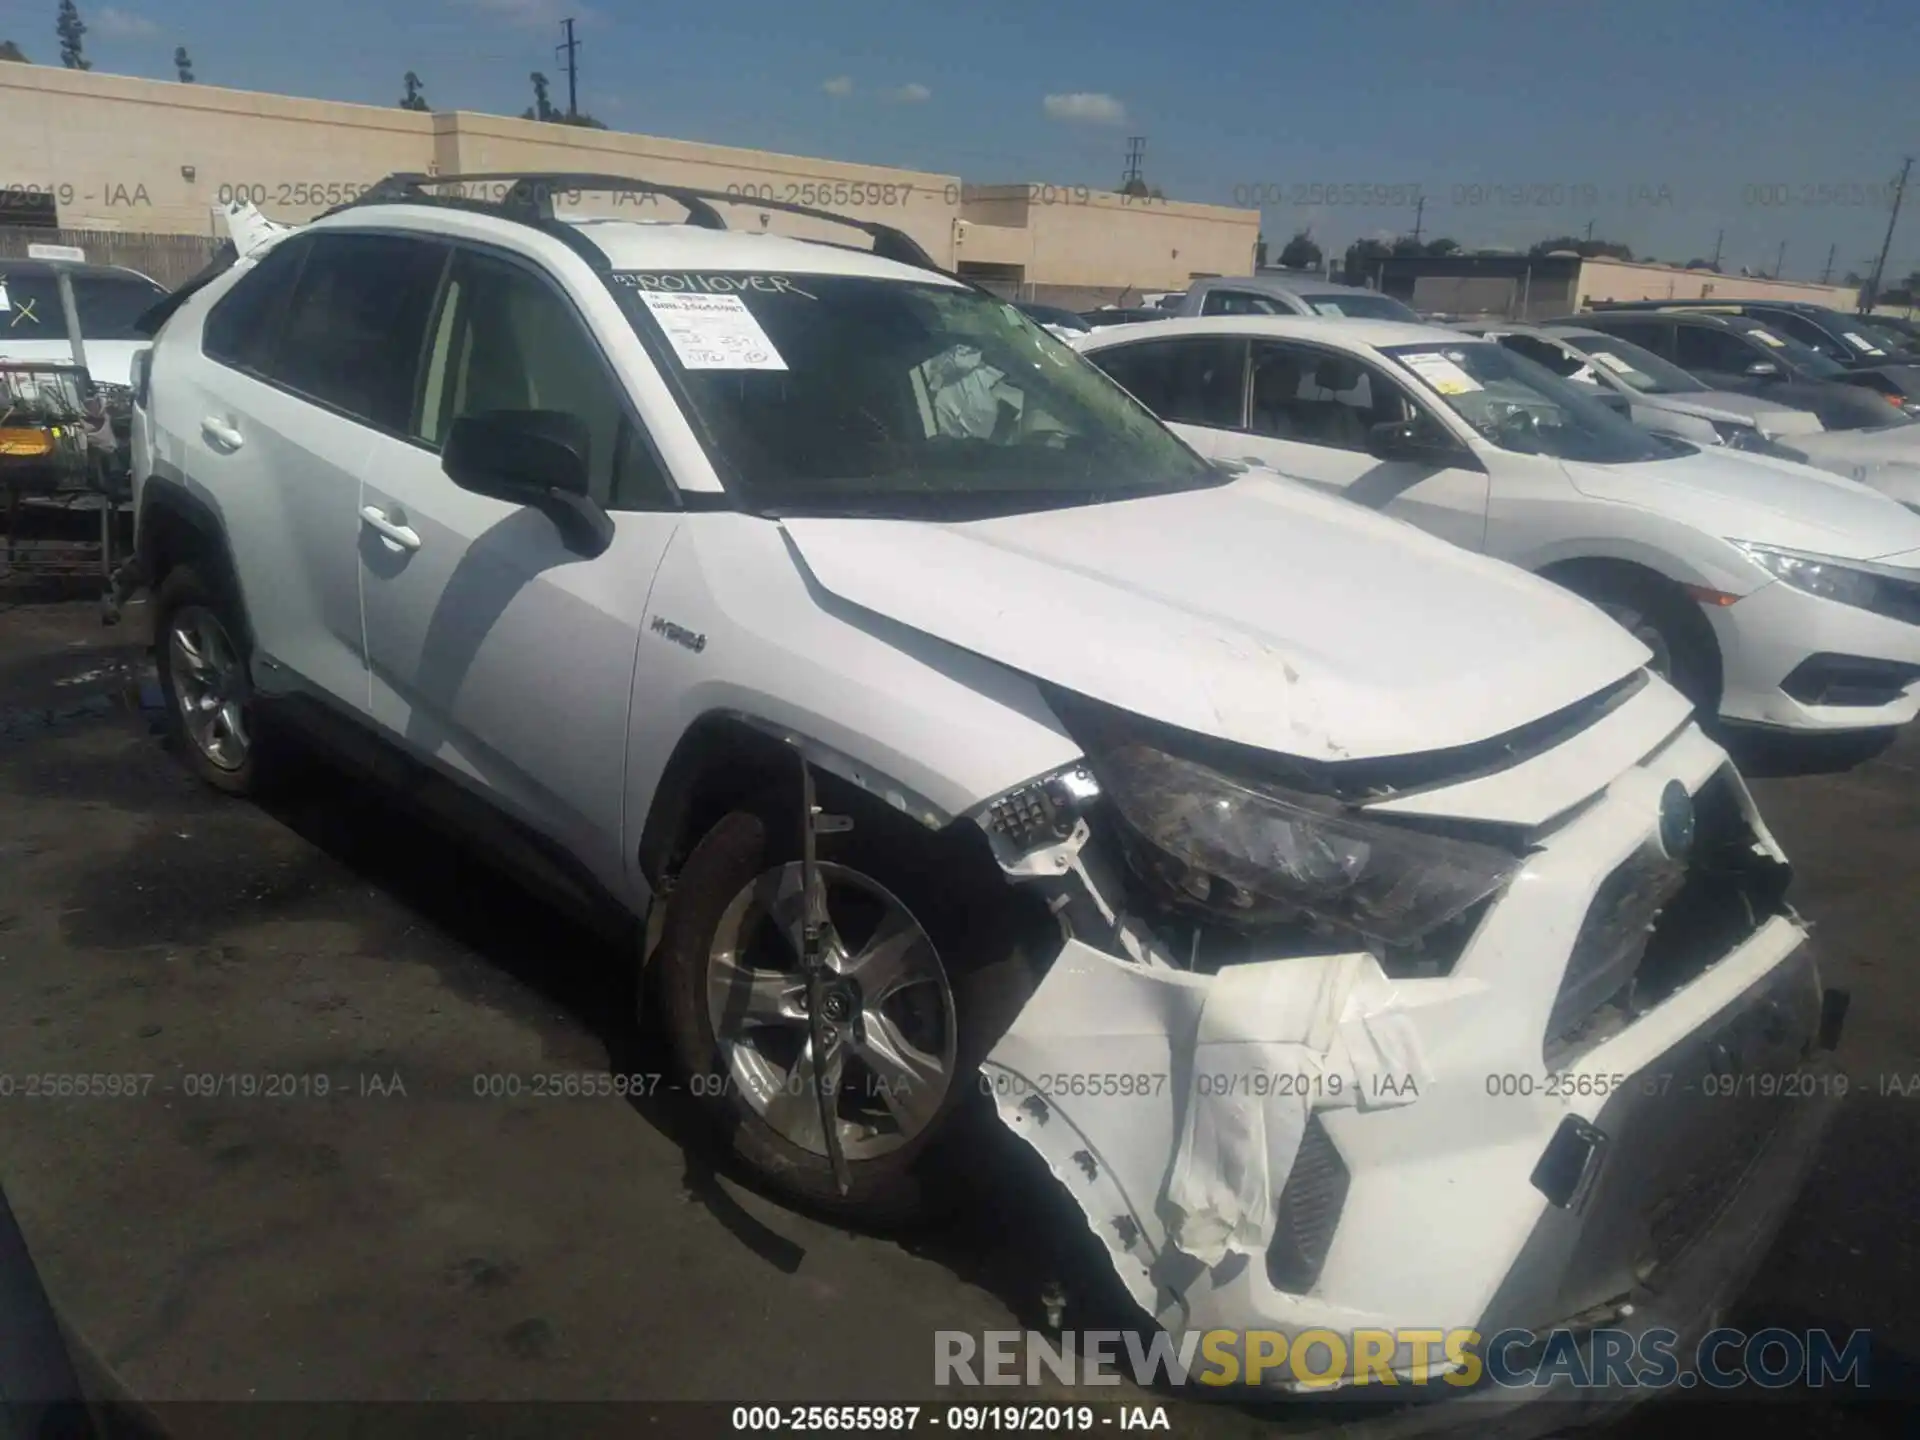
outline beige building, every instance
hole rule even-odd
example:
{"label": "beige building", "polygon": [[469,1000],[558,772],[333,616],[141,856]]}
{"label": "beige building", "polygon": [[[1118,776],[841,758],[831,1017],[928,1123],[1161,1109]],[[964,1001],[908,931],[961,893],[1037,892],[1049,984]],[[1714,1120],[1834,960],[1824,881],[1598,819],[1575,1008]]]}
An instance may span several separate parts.
{"label": "beige building", "polygon": [[1776,300],[1817,304],[1848,311],[1857,308],[1858,292],[1853,288],[1775,281],[1607,259],[1587,259],[1560,252],[1548,255],[1480,254],[1437,256],[1394,256],[1371,263],[1371,273],[1357,277],[1427,313],[1464,317],[1539,319],[1568,315],[1604,301],[1667,300]]}
{"label": "beige building", "polygon": [[[20,64],[0,64],[0,223],[90,233],[89,254],[138,264],[133,255],[170,249],[149,237],[215,237],[211,206],[232,199],[252,200],[273,220],[303,222],[394,171],[463,174],[524,170],[631,175],[741,196],[728,223],[845,240],[844,228],[753,207],[756,197],[795,202],[903,228],[943,266],[1028,294],[1069,293],[1117,298],[1130,290],[1179,288],[1196,275],[1248,272],[1260,220],[1256,211],[1138,199],[1080,187],[1033,185],[974,187],[946,174],[841,162],[464,112],[424,113]],[[681,212],[667,201],[640,204],[602,194],[568,202],[583,212],[673,218]],[[10,232],[0,253],[18,253],[24,241]]]}
{"label": "beige building", "polygon": [[1858,288],[1774,280],[1603,259],[1588,259],[1580,267],[1578,294],[1582,305],[1605,301],[1664,300],[1770,300],[1812,304],[1849,312],[1858,308]]}

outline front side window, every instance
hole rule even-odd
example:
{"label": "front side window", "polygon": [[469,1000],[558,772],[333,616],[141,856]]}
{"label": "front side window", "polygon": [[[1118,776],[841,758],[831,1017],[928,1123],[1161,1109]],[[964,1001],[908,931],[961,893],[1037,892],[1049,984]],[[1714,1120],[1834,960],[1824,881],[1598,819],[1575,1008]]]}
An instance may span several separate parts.
{"label": "front side window", "polygon": [[1093,361],[1163,420],[1217,429],[1242,428],[1246,369],[1247,341],[1221,337],[1195,337],[1119,346],[1094,353]]}
{"label": "front side window", "polygon": [[1569,341],[1576,349],[1613,374],[1621,383],[1642,394],[1672,395],[1704,392],[1706,388],[1684,370],[1670,363],[1649,349],[1612,335],[1582,334]]}
{"label": "front side window", "polygon": [[1761,342],[1750,342],[1734,332],[1707,325],[1680,325],[1676,342],[1678,364],[1685,370],[1743,375],[1749,366],[1770,357],[1761,353]]}
{"label": "front side window", "polygon": [[1521,356],[1490,342],[1461,344],[1396,346],[1383,351],[1417,377],[1484,439],[1511,452],[1603,464],[1633,463],[1670,458],[1679,452],[1618,416],[1575,386]]}
{"label": "front side window", "polygon": [[1783,311],[1768,313],[1754,317],[1770,328],[1802,344],[1828,359],[1843,362],[1851,358],[1846,345],[1817,324],[1802,316]]}
{"label": "front side window", "polygon": [[671,492],[662,469],[620,400],[611,371],[574,309],[554,288],[520,265],[462,249],[449,276],[423,378],[416,437],[434,447],[442,446],[454,418],[491,412],[560,411],[579,417],[587,425],[589,496],[609,509],[656,509],[669,502]]}
{"label": "front side window", "polygon": [[287,312],[262,367],[270,379],[359,420],[403,434],[411,413],[415,380],[447,250],[429,241],[391,235],[317,233],[288,303]]}
{"label": "front side window", "polygon": [[1736,323],[1742,336],[1764,353],[1763,357],[1800,370],[1816,378],[1835,378],[1845,375],[1845,368],[1817,351],[1775,328],[1770,322],[1748,320]]}
{"label": "front side window", "polygon": [[[114,341],[147,339],[133,329],[133,322],[169,293],[164,288],[140,275],[74,274],[71,282],[83,340]],[[46,271],[6,274],[6,262],[0,259],[0,340],[67,340],[68,329],[55,275]]]}
{"label": "front side window", "polygon": [[[1273,438],[1354,451],[1366,451],[1372,427],[1430,418],[1407,398],[1402,388],[1374,369],[1349,356],[1293,343],[1260,341],[1255,344],[1250,427],[1257,433]],[[1450,441],[1437,424],[1432,427],[1443,441]]]}
{"label": "front side window", "polygon": [[951,283],[842,275],[621,271],[610,276],[610,288],[682,401],[716,465],[752,506],[778,513],[948,514],[1010,512],[1216,485],[1225,479],[1098,369],[1002,299]]}

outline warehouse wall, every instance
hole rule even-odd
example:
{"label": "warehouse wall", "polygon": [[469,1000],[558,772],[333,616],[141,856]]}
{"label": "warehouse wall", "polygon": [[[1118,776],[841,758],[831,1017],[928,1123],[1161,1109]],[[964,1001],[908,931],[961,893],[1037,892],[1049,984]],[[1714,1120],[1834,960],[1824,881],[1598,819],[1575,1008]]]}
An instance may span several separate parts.
{"label": "warehouse wall", "polygon": [[1775,300],[1816,304],[1850,312],[1858,308],[1858,288],[1782,281],[1606,260],[1588,260],[1582,265],[1577,297],[1580,305],[1609,300]]}
{"label": "warehouse wall", "polygon": [[[54,195],[57,225],[70,230],[206,236],[216,232],[211,207],[232,198],[251,199],[273,220],[303,222],[392,172],[478,173],[524,170],[627,174],[741,195],[729,223],[845,242],[846,229],[753,206],[758,197],[793,201],[902,227],[944,267],[966,262],[1027,283],[1094,288],[1182,288],[1193,275],[1250,272],[1260,219],[1256,211],[1125,198],[1114,193],[1047,185],[963,186],[959,177],[464,112],[427,113],[15,64],[0,67],[0,188],[33,187]],[[581,198],[578,210],[672,220],[682,212],[668,201],[616,203],[605,195]]]}

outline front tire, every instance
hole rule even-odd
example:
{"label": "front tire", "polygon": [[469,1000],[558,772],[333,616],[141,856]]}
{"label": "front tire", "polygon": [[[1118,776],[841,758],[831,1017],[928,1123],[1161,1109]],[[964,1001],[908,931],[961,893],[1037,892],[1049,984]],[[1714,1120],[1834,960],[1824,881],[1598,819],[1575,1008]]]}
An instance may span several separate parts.
{"label": "front tire", "polygon": [[155,661],[164,704],[166,735],[189,769],[209,785],[233,796],[259,793],[273,766],[261,744],[248,668],[251,659],[233,606],[189,566],[179,566],[169,572],[156,592],[153,621]]}
{"label": "front tire", "polygon": [[1638,575],[1624,572],[1560,580],[1565,586],[1590,601],[1643,642],[1654,653],[1648,667],[1692,701],[1703,718],[1713,719],[1718,713],[1722,685],[1720,653],[1711,626],[1700,612],[1699,604],[1673,583],[1653,574]]}
{"label": "front tire", "polygon": [[799,954],[803,901],[796,807],[770,804],[725,815],[698,844],[675,880],[661,937],[659,974],[669,1037],[684,1081],[722,1146],[758,1180],[783,1197],[844,1220],[886,1227],[927,1218],[938,1209],[937,1158],[964,1147],[979,1065],[1032,989],[1007,906],[954,881],[965,869],[940,855],[931,837],[894,832],[886,816],[865,817],[820,860],[829,918],[834,1039],[827,1054],[842,1088],[835,1118],[851,1181],[848,1194],[839,1195],[825,1147]]}

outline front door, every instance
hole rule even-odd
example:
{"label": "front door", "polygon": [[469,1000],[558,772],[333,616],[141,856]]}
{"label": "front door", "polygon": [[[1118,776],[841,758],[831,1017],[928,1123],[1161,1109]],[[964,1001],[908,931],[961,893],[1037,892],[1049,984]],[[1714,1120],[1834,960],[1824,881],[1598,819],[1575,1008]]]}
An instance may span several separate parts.
{"label": "front door", "polygon": [[1455,466],[1376,458],[1368,449],[1369,432],[1374,425],[1414,423],[1431,429],[1438,440],[1457,446],[1448,430],[1384,371],[1349,354],[1296,341],[1260,340],[1253,345],[1250,420],[1237,445],[1220,450],[1223,457],[1252,460],[1405,520],[1461,546],[1476,550],[1484,549],[1489,491],[1488,473],[1467,463]]}
{"label": "front door", "polygon": [[[429,339],[409,434],[376,440],[363,498],[360,556],[375,719],[405,748],[545,835],[612,884],[621,879],[623,779],[636,658],[648,590],[681,516],[664,472],[589,324],[550,276],[515,257],[463,248],[456,251]],[[573,413],[588,425],[591,496],[611,513],[616,533],[608,550],[590,559],[570,550],[546,513],[462,489],[441,469],[441,447],[456,417],[541,409]]]}

